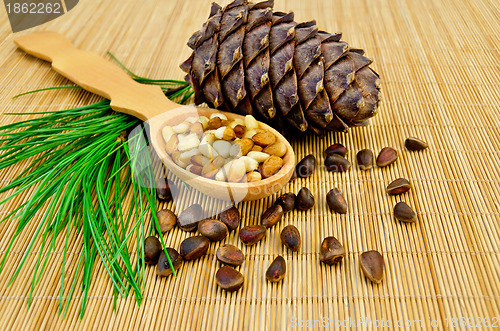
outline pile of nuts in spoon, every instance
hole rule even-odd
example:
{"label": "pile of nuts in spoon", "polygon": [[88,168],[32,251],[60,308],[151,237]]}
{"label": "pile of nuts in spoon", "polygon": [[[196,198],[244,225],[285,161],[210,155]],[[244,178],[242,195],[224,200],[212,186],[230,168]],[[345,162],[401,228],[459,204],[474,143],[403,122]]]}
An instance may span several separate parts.
{"label": "pile of nuts in spoon", "polygon": [[212,113],[209,118],[204,116],[187,118],[184,122],[174,126],[166,126],[161,130],[166,146],[166,151],[177,165],[194,174],[219,181],[236,182],[253,182],[270,177],[279,171],[282,167],[287,149],[284,143],[278,140],[275,134],[267,130],[260,128],[258,121],[251,115],[246,115],[245,120],[239,119],[229,120],[223,113]]}

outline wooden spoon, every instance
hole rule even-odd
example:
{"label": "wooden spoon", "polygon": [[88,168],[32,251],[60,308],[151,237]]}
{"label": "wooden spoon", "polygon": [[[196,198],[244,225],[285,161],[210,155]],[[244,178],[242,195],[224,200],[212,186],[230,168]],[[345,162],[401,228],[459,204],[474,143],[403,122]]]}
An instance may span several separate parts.
{"label": "wooden spoon", "polygon": [[83,88],[91,92],[111,100],[110,106],[113,110],[131,115],[149,123],[150,129],[150,141],[160,158],[167,168],[179,178],[196,189],[215,198],[237,202],[244,200],[254,200],[263,198],[279,191],[291,178],[295,165],[295,157],[293,149],[285,138],[271,127],[263,123],[259,122],[260,127],[270,131],[277,136],[278,140],[285,144],[287,151],[283,158],[284,164],[278,173],[266,179],[248,183],[231,183],[218,181],[193,174],[175,164],[165,150],[165,143],[161,133],[164,126],[178,124],[188,117],[204,115],[208,117],[211,113],[218,112],[223,113],[230,120],[244,117],[240,115],[207,108],[180,105],[167,99],[159,86],[141,84],[136,82],[121,69],[96,54],[75,48],[67,38],[55,32],[36,32],[15,38],[16,45],[27,53],[47,61],[51,62],[54,70]]}

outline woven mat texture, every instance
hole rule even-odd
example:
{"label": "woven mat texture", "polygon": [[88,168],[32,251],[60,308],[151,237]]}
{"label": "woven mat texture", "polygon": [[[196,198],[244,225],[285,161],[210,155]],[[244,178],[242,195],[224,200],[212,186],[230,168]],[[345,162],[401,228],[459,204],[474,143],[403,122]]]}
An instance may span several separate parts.
{"label": "woven mat texture", "polygon": [[[496,0],[372,0],[368,1],[276,0],[274,9],[295,12],[297,22],[315,19],[320,28],[331,32],[342,31],[344,39],[353,46],[365,49],[382,81],[382,102],[378,113],[369,126],[350,130],[348,134],[333,133],[323,139],[310,136],[292,142],[298,159],[312,153],[323,163],[323,150],[337,141],[348,147],[353,168],[345,174],[331,174],[319,168],[311,178],[296,180],[284,188],[282,192],[296,192],[304,185],[316,196],[316,207],[306,212],[294,211],[286,214],[280,224],[269,231],[264,241],[243,249],[247,259],[240,269],[245,277],[245,285],[239,292],[228,294],[218,289],[213,278],[218,267],[214,254],[219,244],[211,244],[209,253],[200,260],[183,264],[178,278],[158,279],[153,268],[148,269],[144,303],[138,308],[133,297],[119,298],[113,311],[113,285],[100,262],[94,268],[92,286],[84,318],[79,318],[81,296],[77,290],[64,319],[57,314],[63,242],[50,255],[48,268],[33,294],[33,303],[28,310],[27,301],[40,241],[36,242],[26,264],[12,284],[8,284],[43,214],[38,216],[15,243],[0,277],[0,330],[57,329],[160,329],[191,330],[288,329],[299,323],[325,318],[329,326],[362,318],[395,322],[408,320],[416,330],[421,320],[426,328],[430,320],[438,320],[442,329],[453,317],[500,318],[500,80],[500,3]],[[183,74],[178,66],[190,53],[186,43],[192,32],[200,28],[209,13],[209,2],[200,0],[138,1],[101,1],[81,0],[77,7],[65,15],[33,30],[54,30],[67,36],[79,47],[105,56],[109,50],[136,74],[153,78],[183,79]],[[39,88],[70,84],[46,63],[26,55],[15,47],[5,11],[0,9],[0,105],[2,112],[54,110],[88,104],[99,98],[69,90],[43,92],[12,100],[12,95]],[[377,152],[385,146],[392,146],[399,151],[399,160],[392,166],[363,172],[356,167],[355,156],[358,149],[369,148]],[[359,254],[368,249],[377,249],[384,255],[386,265],[384,281],[378,286],[368,282],[360,271]],[[319,263],[318,256],[322,238],[335,235],[346,246],[347,256],[340,265],[332,267]],[[277,197],[273,196],[259,201],[239,203],[243,225],[258,223],[260,215]],[[292,254],[281,245],[279,235],[281,227],[292,223],[301,231],[303,243],[300,252]],[[272,285],[265,281],[265,270],[277,254],[282,254],[288,262],[288,273],[283,282]],[[325,194],[333,187],[341,188],[349,204],[347,215],[332,214],[326,205]],[[418,223],[404,225],[393,218],[392,207],[403,199],[418,212]],[[414,188],[401,197],[388,197],[385,192],[386,184],[399,177],[409,178]],[[68,277],[74,274],[82,240],[73,228],[69,248]],[[4,255],[15,228],[14,222],[0,223],[0,259]],[[422,152],[408,152],[403,145],[407,136],[416,136],[428,141],[430,148]],[[189,234],[176,229],[165,236],[166,244],[176,248]],[[5,185],[24,169],[21,165],[0,171],[0,182]],[[0,214],[4,215],[29,198],[31,191],[2,206]],[[30,116],[0,116],[1,126]],[[236,232],[230,234],[225,242],[242,246]],[[370,328],[370,324],[357,324],[360,329]],[[164,207],[176,209],[170,201]]]}

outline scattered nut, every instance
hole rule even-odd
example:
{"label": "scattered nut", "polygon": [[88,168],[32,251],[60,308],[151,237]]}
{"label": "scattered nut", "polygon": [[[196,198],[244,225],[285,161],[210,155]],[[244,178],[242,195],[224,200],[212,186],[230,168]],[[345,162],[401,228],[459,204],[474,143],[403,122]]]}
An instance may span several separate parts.
{"label": "scattered nut", "polygon": [[330,265],[334,265],[340,262],[344,258],[345,254],[345,250],[341,243],[334,237],[330,236],[331,237],[326,237],[323,241],[321,245],[320,256],[320,261],[326,264]]}
{"label": "scattered nut", "polygon": [[241,218],[239,210],[234,206],[228,209],[227,209],[220,213],[220,218],[222,222],[226,225],[229,231],[233,231],[234,230],[239,226]]}
{"label": "scattered nut", "polygon": [[287,225],[281,232],[281,233],[280,237],[283,244],[289,249],[294,252],[296,252],[300,249],[301,243],[301,238],[299,230],[293,225]]}
{"label": "scattered nut", "polygon": [[367,278],[373,282],[377,283],[381,282],[383,278],[384,266],[384,260],[381,254],[378,251],[373,250],[367,251],[362,253],[360,257],[360,266],[362,271]]}
{"label": "scattered nut", "polygon": [[198,230],[202,235],[206,237],[211,241],[220,241],[224,239],[228,234],[228,229],[226,225],[222,222],[218,220],[214,219],[206,219],[198,222]]}
{"label": "scattered nut", "polygon": [[266,272],[266,279],[271,282],[278,282],[284,278],[286,274],[286,263],[283,257],[279,255],[274,259],[274,260],[269,267]]}
{"label": "scattered nut", "polygon": [[161,233],[163,234],[169,231],[174,227],[177,222],[177,216],[171,211],[167,209],[164,209],[157,212],[157,217]]}
{"label": "scattered nut", "polygon": [[390,147],[384,147],[380,152],[376,160],[376,162],[377,166],[382,167],[388,166],[396,161],[398,157],[397,151],[394,148]]}
{"label": "scattered nut", "polygon": [[338,213],[343,214],[347,213],[347,204],[340,190],[336,188],[334,188],[327,193],[326,200],[328,205],[330,209]]}
{"label": "scattered nut", "polygon": [[245,257],[242,251],[237,247],[233,245],[228,244],[224,244],[217,249],[216,256],[217,260],[222,263],[228,265],[235,267],[240,265],[245,261]]}
{"label": "scattered nut", "polygon": [[215,276],[217,285],[222,289],[229,292],[236,291],[240,289],[243,285],[244,281],[244,276],[238,271],[229,266],[223,266],[217,271]]}
{"label": "scattered nut", "polygon": [[290,211],[294,209],[295,205],[296,195],[293,193],[286,193],[277,198],[275,202],[275,204],[281,205],[282,208],[285,213]]}
{"label": "scattered nut", "polygon": [[207,250],[208,251],[210,240],[203,236],[195,236],[184,239],[181,243],[180,248],[180,255],[186,260],[192,260],[197,259],[206,254]]}
{"label": "scattered nut", "polygon": [[274,205],[268,208],[261,217],[261,224],[267,228],[269,228],[273,226],[278,223],[281,219],[283,215],[283,210],[282,206],[278,204],[279,205]]}
{"label": "scattered nut", "polygon": [[252,245],[258,242],[264,238],[266,234],[266,227],[261,225],[250,225],[244,227],[240,229],[240,234],[239,232],[240,240],[246,245]]}
{"label": "scattered nut", "polygon": [[[173,274],[173,270],[171,268],[166,255],[164,251],[161,251],[158,261],[157,266],[157,272],[158,276],[165,277],[169,276],[169,275]],[[173,267],[177,271],[182,264],[183,259],[180,255],[175,249],[171,248],[166,248],[169,257]]]}
{"label": "scattered nut", "polygon": [[160,241],[154,236],[150,236],[145,239],[144,244],[144,262],[147,264],[157,264],[162,248]]}

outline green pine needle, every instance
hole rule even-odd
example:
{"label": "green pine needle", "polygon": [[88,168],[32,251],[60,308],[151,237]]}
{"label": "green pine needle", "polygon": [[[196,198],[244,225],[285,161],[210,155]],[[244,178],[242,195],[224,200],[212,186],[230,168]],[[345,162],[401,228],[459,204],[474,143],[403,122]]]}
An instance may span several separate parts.
{"label": "green pine needle", "polygon": [[[0,263],[0,273],[16,240],[27,227],[36,227],[35,232],[9,283],[13,282],[35,247],[38,251],[29,294],[28,307],[32,301],[32,295],[50,262],[51,252],[62,251],[62,261],[58,311],[65,316],[78,283],[81,282],[82,299],[80,318],[84,314],[96,259],[100,259],[114,287],[114,308],[118,295],[125,297],[132,291],[138,304],[142,302],[142,291],[145,285],[144,240],[147,235],[161,233],[156,215],[156,190],[147,188],[135,180],[144,176],[152,183],[155,177],[144,127],[139,120],[129,115],[113,112],[107,99],[96,103],[72,109],[31,113],[7,113],[16,115],[39,114],[43,116],[10,124],[0,127],[0,170],[28,160],[29,165],[16,178],[0,189],[0,193],[9,192],[9,196],[0,201],[0,207],[17,196],[33,191],[29,199],[18,206],[0,221],[17,222],[17,228]],[[193,93],[190,86],[183,81],[173,80],[156,80],[138,76],[125,67],[112,53],[108,54],[137,81],[146,84],[160,85],[166,96],[184,104]],[[72,252],[68,246],[72,228],[81,233],[81,252]],[[79,89],[79,86],[60,86],[40,89],[19,94],[15,98],[37,92],[64,89]],[[79,259],[71,259],[72,268],[76,268],[72,282],[66,275],[69,261],[68,254],[77,255]],[[139,126],[143,129],[134,130],[127,143],[120,142],[120,135]],[[152,215],[151,228],[146,231],[145,226],[148,213]],[[136,239],[136,251],[131,255],[129,244]],[[122,202],[129,193],[132,197],[129,205]],[[38,222],[32,219],[38,214],[44,215]],[[144,173],[134,174],[135,169],[143,169]],[[163,237],[159,236],[163,248],[166,249]],[[62,250],[58,245],[62,241]],[[168,257],[171,268],[175,271]]]}

